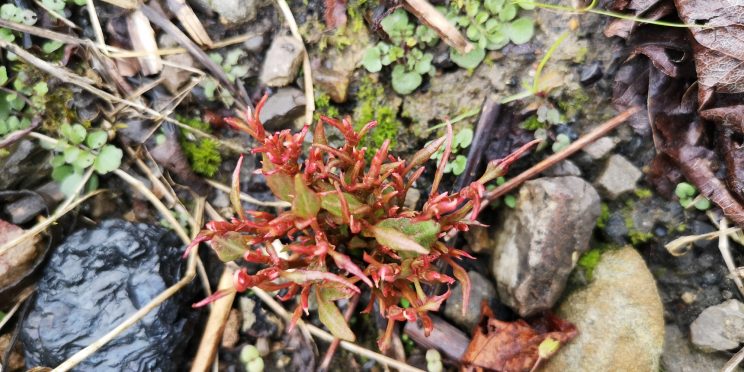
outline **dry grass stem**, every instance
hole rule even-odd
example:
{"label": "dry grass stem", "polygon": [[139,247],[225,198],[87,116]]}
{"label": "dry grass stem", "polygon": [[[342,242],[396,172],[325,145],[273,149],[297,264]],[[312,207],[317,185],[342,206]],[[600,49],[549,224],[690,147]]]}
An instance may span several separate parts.
{"label": "dry grass stem", "polygon": [[741,229],[737,227],[732,227],[730,228],[722,229],[718,231],[714,231],[709,233],[697,235],[691,235],[680,237],[666,244],[665,247],[673,256],[680,256],[686,254],[689,250],[689,245],[700,240],[711,240],[717,238],[722,234],[729,235],[741,232]]}
{"label": "dry grass stem", "polygon": [[[291,204],[287,202],[283,201],[262,201],[255,198],[245,193],[241,192],[240,197],[241,200],[255,205],[270,207],[283,208],[287,208],[291,206]],[[230,187],[213,180],[207,178],[206,182],[211,186],[221,191],[229,194],[231,192]]]}
{"label": "dry grass stem", "polygon": [[305,115],[306,123],[309,124],[313,122],[313,114],[315,110],[313,84],[311,67],[308,53],[291,10],[285,0],[277,0],[277,3],[285,20],[288,24],[291,33],[303,46],[303,69],[304,87],[306,102],[306,108]]}
{"label": "dry grass stem", "polygon": [[457,28],[453,25],[437,10],[426,0],[404,0],[403,2],[406,9],[416,16],[420,21],[432,29],[450,46],[456,49],[459,53],[464,54],[473,50],[473,46],[460,32]]}
{"label": "dry grass stem", "polygon": [[44,10],[50,15],[54,18],[60,21],[69,27],[75,29],[79,30],[80,28],[74,23],[68,19],[49,8],[43,3],[37,0],[34,0],[35,4]]}
{"label": "dry grass stem", "polygon": [[[100,0],[102,1],[121,8],[128,9],[134,9],[138,6],[138,1],[136,0]],[[91,1],[93,0],[88,0]]]}
{"label": "dry grass stem", "polygon": [[155,33],[147,17],[140,10],[136,10],[127,15],[127,27],[131,43],[134,50],[148,52],[144,55],[137,58],[143,75],[147,76],[157,74],[162,70],[163,66],[160,56],[157,53],[158,47],[155,38]]}
{"label": "dry grass stem", "polygon": [[728,222],[726,218],[723,218],[720,223],[719,232],[719,242],[718,246],[725,263],[740,293],[744,297],[744,285],[741,278],[737,273],[737,269],[730,251],[730,247],[729,243],[728,234],[723,233],[728,227]]}
{"label": "dry grass stem", "polygon": [[108,51],[100,21],[98,17],[96,8],[93,0],[86,0],[86,6],[92,27],[96,36],[96,41],[101,51],[104,55],[108,55]]}
{"label": "dry grass stem", "polygon": [[191,7],[183,0],[167,0],[166,4],[171,12],[174,13],[186,31],[197,44],[204,46],[211,46],[213,43],[211,39]]}

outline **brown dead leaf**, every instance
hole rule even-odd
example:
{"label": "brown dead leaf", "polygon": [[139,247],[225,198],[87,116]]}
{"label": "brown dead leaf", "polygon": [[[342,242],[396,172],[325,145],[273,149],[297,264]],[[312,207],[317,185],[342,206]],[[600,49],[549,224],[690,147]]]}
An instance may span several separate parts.
{"label": "brown dead leaf", "polygon": [[744,92],[744,30],[742,19],[744,12],[744,4],[737,0],[674,0],[681,19],[686,23],[704,26],[690,29],[696,42],[693,46],[700,88],[700,107],[706,107],[709,102],[709,98],[712,91],[719,93],[739,93]]}
{"label": "brown dead leaf", "polygon": [[347,0],[325,0],[325,5],[324,18],[326,26],[330,30],[346,25],[347,21],[346,11],[347,9]]}
{"label": "brown dead leaf", "polygon": [[577,335],[578,331],[574,325],[551,314],[527,321],[521,319],[514,322],[504,322],[495,318],[491,310],[484,303],[482,308],[483,316],[462,359],[464,371],[490,371],[515,372],[530,371],[539,360],[538,348],[543,341],[550,338],[562,344],[567,343]]}
{"label": "brown dead leaf", "polygon": [[[40,243],[38,235],[21,242],[0,254],[0,295],[18,284],[29,275],[43,258],[44,245]],[[24,234],[24,230],[17,226],[0,219],[0,246]]]}

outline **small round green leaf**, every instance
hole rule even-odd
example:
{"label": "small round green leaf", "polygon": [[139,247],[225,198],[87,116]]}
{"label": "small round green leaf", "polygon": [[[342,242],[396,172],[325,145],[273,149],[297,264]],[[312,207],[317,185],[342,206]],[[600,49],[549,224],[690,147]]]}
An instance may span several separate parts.
{"label": "small round green leaf", "polygon": [[64,159],[66,163],[71,164],[75,161],[81,152],[81,150],[76,146],[69,146],[63,151]]}
{"label": "small round green leaf", "polygon": [[452,174],[456,176],[457,176],[463,173],[466,167],[467,163],[467,159],[465,156],[461,155],[457,155],[455,159],[452,163]]}
{"label": "small round green leaf", "polygon": [[485,0],[484,2],[484,6],[493,14],[497,14],[501,11],[504,6],[505,2],[505,0]]}
{"label": "small round green leaf", "polygon": [[529,18],[522,17],[510,23],[504,30],[506,34],[513,43],[519,45],[523,44],[529,41],[532,37],[534,33],[534,21]]}
{"label": "small round green leaf", "polygon": [[499,19],[503,22],[505,22],[510,21],[516,17],[517,13],[517,7],[509,1],[503,8],[499,13]]}
{"label": "small round green leaf", "polygon": [[392,85],[394,90],[401,95],[408,95],[421,85],[423,79],[419,73],[415,72],[409,72],[401,65],[396,65],[393,70],[392,75]]}
{"label": "small round green leaf", "polygon": [[366,50],[364,55],[362,59],[362,65],[370,72],[378,72],[382,69],[381,56],[380,49],[376,47],[371,47]]}
{"label": "small round green leaf", "polygon": [[512,209],[516,207],[516,197],[513,195],[507,195],[504,197],[504,201],[505,205]]}
{"label": "small round green leaf", "polygon": [[675,194],[679,199],[689,198],[695,195],[697,191],[694,186],[693,187],[690,183],[684,182],[678,183],[675,189]]}
{"label": "small round green leaf", "polygon": [[466,127],[459,131],[455,136],[454,140],[460,148],[467,148],[472,143],[473,137],[473,131],[470,127]]}
{"label": "small round green leaf", "polygon": [[97,149],[102,147],[106,142],[108,137],[106,132],[98,130],[99,131],[93,131],[88,134],[86,140],[86,145],[92,149]]}
{"label": "small round green leaf", "polygon": [[450,57],[452,61],[460,67],[468,69],[472,69],[476,67],[482,62],[485,57],[485,49],[477,48],[466,54],[459,54],[456,50],[452,49],[450,51]]}
{"label": "small round green leaf", "polygon": [[100,174],[105,174],[110,172],[119,168],[123,154],[122,150],[112,145],[105,145],[101,150],[99,154],[96,158],[94,162],[94,166],[96,171]]}
{"label": "small round green leaf", "polygon": [[81,151],[77,158],[74,160],[73,165],[76,167],[84,169],[89,167],[93,164],[95,160],[95,156],[89,152],[87,151]]}
{"label": "small round green leaf", "polygon": [[73,173],[65,177],[60,184],[60,191],[69,197],[69,196],[73,195],[80,184],[83,180],[83,176],[78,173]]}

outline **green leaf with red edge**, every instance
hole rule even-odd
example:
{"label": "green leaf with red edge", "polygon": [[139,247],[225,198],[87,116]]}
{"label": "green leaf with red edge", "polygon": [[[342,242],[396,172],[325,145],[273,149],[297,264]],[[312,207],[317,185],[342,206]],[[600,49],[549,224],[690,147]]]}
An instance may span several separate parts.
{"label": "green leaf with red edge", "polygon": [[263,169],[265,172],[266,183],[276,197],[284,201],[291,202],[294,194],[294,185],[292,177],[280,171],[273,172],[275,169],[274,165],[269,161],[267,156],[263,153]]}
{"label": "green leaf with red edge", "polygon": [[[336,217],[343,217],[343,213],[342,208],[341,201],[337,193],[330,193],[321,197],[321,204],[322,208],[326,210]],[[347,193],[343,193],[345,199],[348,205],[350,214],[354,214],[355,211],[364,206],[358,199],[351,194]]]}
{"label": "green leaf with red edge", "polygon": [[316,287],[316,297],[318,304],[318,313],[319,319],[335,337],[348,341],[353,342],[355,341],[355,337],[341,313],[334,303],[325,296],[323,289]]}
{"label": "green leaf with red edge", "polygon": [[224,234],[215,236],[209,243],[221,261],[226,262],[233,261],[243,256],[247,248],[242,235],[237,232],[230,231]]}
{"label": "green leaf with red edge", "polygon": [[336,301],[342,299],[348,299],[352,297],[355,293],[348,288],[341,284],[333,282],[327,282],[322,284],[321,288],[325,299],[332,301]]}
{"label": "green leaf with red edge", "polygon": [[423,246],[419,243],[394,227],[390,226],[392,224],[384,222],[392,220],[393,219],[387,219],[372,227],[372,232],[375,238],[378,243],[391,249],[398,252],[409,252],[421,254],[429,254],[429,248]]}
{"label": "green leaf with red edge", "polygon": [[416,222],[409,218],[389,218],[377,223],[377,227],[391,228],[402,233],[423,247],[428,251],[434,242],[435,242],[440,231],[440,225],[436,222],[432,220],[428,220]]}
{"label": "green leaf with red edge", "polygon": [[321,199],[315,192],[306,185],[301,174],[296,174],[294,178],[294,182],[295,196],[292,203],[292,212],[296,215],[303,218],[308,219],[315,217],[321,208]]}

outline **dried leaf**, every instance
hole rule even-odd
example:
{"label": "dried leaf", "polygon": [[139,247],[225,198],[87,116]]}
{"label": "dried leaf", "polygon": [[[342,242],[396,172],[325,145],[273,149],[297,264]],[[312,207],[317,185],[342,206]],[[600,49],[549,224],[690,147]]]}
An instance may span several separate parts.
{"label": "dried leaf", "polygon": [[[567,343],[578,334],[576,327],[572,324],[550,314],[544,317],[527,321],[521,319],[514,322],[504,322],[494,318],[493,314],[484,302],[482,310],[484,314],[462,359],[466,371],[480,371],[484,370],[505,372],[530,371],[537,362],[540,356],[540,348],[544,341],[549,339],[562,344]],[[555,352],[556,347],[553,342],[551,349]]]}
{"label": "dried leaf", "polygon": [[[21,242],[0,254],[0,293],[16,285],[29,275],[43,257],[43,251],[44,247],[40,243],[38,234]],[[22,235],[25,231],[17,226],[0,219],[0,246]]]}

